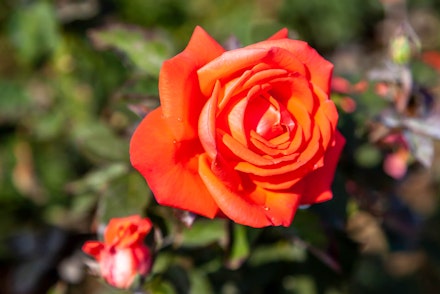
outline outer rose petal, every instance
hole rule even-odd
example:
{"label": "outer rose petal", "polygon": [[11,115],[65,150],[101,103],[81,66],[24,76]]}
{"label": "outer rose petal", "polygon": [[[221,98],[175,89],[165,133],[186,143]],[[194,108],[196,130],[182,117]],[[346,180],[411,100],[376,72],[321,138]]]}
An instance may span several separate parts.
{"label": "outer rose petal", "polygon": [[320,168],[303,177],[304,191],[301,200],[301,205],[318,203],[332,199],[331,185],[333,181],[335,171],[340,155],[345,144],[345,139],[337,130],[335,133],[335,141],[334,146],[329,146],[324,158],[324,165]]}
{"label": "outer rose petal", "polygon": [[189,43],[183,52],[164,62],[160,72],[159,85],[160,98],[163,114],[166,119],[175,140],[179,141],[192,139],[197,136],[197,127],[198,115],[207,99],[201,95],[198,82],[197,70],[204,65],[220,55],[225,51],[221,46],[200,27],[196,27]]}
{"label": "outer rose petal", "polygon": [[288,29],[286,28],[284,28],[278,31],[278,32],[274,34],[266,40],[276,40],[286,38],[288,38]]}
{"label": "outer rose petal", "polygon": [[87,241],[82,247],[82,251],[83,251],[87,254],[91,255],[92,256],[98,261],[100,260],[101,252],[104,250],[105,246],[104,244],[98,241]]}
{"label": "outer rose petal", "polygon": [[191,211],[198,214],[211,218],[216,215],[218,208],[211,195],[205,187],[198,174],[198,152],[203,152],[198,140],[176,142],[162,115],[161,107],[147,115],[138,127],[132,137],[130,147],[130,156],[132,164],[144,177],[148,183],[157,200],[160,204]]}
{"label": "outer rose petal", "polygon": [[301,184],[295,186],[295,190],[293,189],[287,193],[283,193],[273,192],[258,188],[249,195],[244,195],[244,193],[236,193],[215,176],[211,170],[206,154],[199,157],[199,171],[202,179],[218,204],[223,214],[235,222],[252,227],[278,226],[280,225],[289,226],[298,206],[302,188]]}
{"label": "outer rose petal", "polygon": [[232,220],[238,223],[254,227],[262,227],[272,225],[270,221],[266,216],[264,212],[263,206],[261,206],[246,200],[242,195],[236,193],[230,189],[219,179],[212,172],[206,155],[201,155],[199,158],[199,170],[200,176],[217,203],[223,213]]}
{"label": "outer rose petal", "polygon": [[294,40],[285,38],[287,39],[271,40],[267,40],[245,47],[246,48],[264,48],[268,50],[274,47],[284,48],[306,65],[309,70],[310,78],[311,82],[322,89],[324,92],[328,93],[330,89],[331,77],[333,70],[333,64],[326,60],[304,41]]}
{"label": "outer rose petal", "polygon": [[266,206],[267,208],[266,213],[267,217],[271,220],[272,225],[278,226],[281,225],[286,227],[290,225],[292,221],[294,215],[299,205],[300,196],[302,191],[301,190],[301,185],[297,185],[300,187],[297,192],[281,193],[277,192],[265,191],[266,195]]}
{"label": "outer rose petal", "polygon": [[120,247],[126,247],[130,246],[135,243],[142,241],[151,229],[152,225],[150,220],[146,218],[142,218],[138,215],[131,216],[120,218],[112,218],[108,224],[104,235],[105,243],[113,245]]}

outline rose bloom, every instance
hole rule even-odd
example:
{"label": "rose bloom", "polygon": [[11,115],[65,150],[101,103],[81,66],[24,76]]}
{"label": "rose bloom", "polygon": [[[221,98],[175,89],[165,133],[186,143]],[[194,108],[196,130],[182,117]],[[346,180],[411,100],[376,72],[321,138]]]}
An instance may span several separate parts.
{"label": "rose bloom", "polygon": [[143,244],[143,240],[151,229],[151,222],[147,219],[143,219],[137,215],[128,217],[111,219],[105,231],[104,238],[104,242],[94,241],[88,241],[83,245],[82,250],[86,253],[93,256],[98,262],[101,276],[111,285],[118,288],[128,289],[138,275],[144,276],[149,273],[151,266],[151,255],[148,247]]}
{"label": "rose bloom", "polygon": [[226,51],[201,28],[197,26],[185,50],[176,56],[164,62],[159,76],[159,89],[161,106],[150,113],[143,119],[133,135],[130,146],[131,164],[143,175],[160,204],[190,211],[209,218],[219,216],[228,218],[238,223],[254,227],[289,225],[298,206],[322,202],[332,198],[331,185],[338,160],[345,140],[336,129],[338,114],[334,104],[328,97],[333,66],[304,41],[287,39],[287,29],[283,29],[267,40],[242,48]]}

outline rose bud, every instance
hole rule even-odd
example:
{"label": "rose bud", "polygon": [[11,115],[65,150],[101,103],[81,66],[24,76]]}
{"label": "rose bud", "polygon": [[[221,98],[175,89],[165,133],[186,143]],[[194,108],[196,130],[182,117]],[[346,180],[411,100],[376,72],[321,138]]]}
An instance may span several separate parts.
{"label": "rose bud", "polygon": [[148,219],[143,219],[137,215],[128,217],[111,219],[105,230],[103,242],[95,241],[88,241],[83,245],[82,250],[96,259],[99,264],[99,268],[100,274],[108,284],[118,288],[126,289],[130,288],[138,276],[143,277],[147,275],[151,268],[152,260],[149,248],[142,243],[152,226]]}

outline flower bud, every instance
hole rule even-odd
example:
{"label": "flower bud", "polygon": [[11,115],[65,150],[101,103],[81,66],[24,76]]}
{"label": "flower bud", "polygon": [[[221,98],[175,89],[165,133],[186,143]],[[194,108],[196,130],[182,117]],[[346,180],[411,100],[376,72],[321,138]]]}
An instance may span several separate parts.
{"label": "flower bud", "polygon": [[105,279],[107,283],[117,288],[128,289],[136,280],[138,276],[144,277],[148,274],[151,268],[152,262],[151,254],[149,248],[143,244],[143,240],[151,228],[151,222],[147,219],[142,219],[138,215],[122,218],[115,218],[110,221],[105,231],[104,238],[104,242],[94,241],[88,241],[83,245],[82,250],[96,259],[99,264],[100,275]]}
{"label": "flower bud", "polygon": [[408,39],[405,35],[401,35],[392,39],[390,43],[390,52],[391,58],[395,63],[400,65],[407,64],[410,60],[412,53],[410,41]]}

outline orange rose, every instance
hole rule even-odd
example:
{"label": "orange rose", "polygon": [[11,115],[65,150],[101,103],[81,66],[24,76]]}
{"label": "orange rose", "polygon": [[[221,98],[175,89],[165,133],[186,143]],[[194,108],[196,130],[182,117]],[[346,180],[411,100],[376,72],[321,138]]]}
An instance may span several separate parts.
{"label": "orange rose", "polygon": [[151,266],[151,255],[148,247],[143,244],[143,240],[151,229],[151,222],[147,219],[142,219],[137,215],[128,217],[111,219],[105,231],[104,238],[104,242],[94,241],[88,241],[83,245],[82,250],[86,253],[93,256],[99,263],[100,273],[103,278],[111,285],[118,288],[128,289],[135,279],[137,275],[144,276],[149,273]]}
{"label": "orange rose", "polygon": [[243,48],[226,51],[201,28],[197,26],[189,43],[184,51],[164,63],[160,74],[159,85],[161,106],[146,116],[133,135],[130,148],[131,163],[145,178],[159,203],[196,213],[208,217],[225,216],[238,223],[254,227],[261,227],[273,225],[289,226],[298,206],[325,201],[332,198],[331,185],[340,153],[344,144],[344,139],[336,129],[338,114],[333,102],[329,100],[329,89],[333,65],[324,59],[304,41],[287,39],[287,29],[283,29],[267,40]]}

